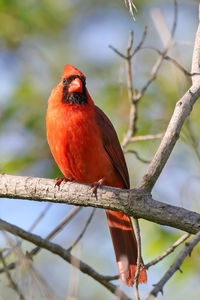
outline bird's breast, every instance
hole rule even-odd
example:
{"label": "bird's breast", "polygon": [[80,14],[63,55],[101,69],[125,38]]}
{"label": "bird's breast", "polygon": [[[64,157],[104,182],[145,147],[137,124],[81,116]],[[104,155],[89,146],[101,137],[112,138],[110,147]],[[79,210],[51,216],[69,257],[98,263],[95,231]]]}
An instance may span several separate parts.
{"label": "bird's breast", "polygon": [[113,167],[111,162],[104,148],[101,135],[97,124],[96,123],[94,113],[91,108],[86,106],[81,109],[77,106],[70,108],[68,111],[54,108],[47,111],[47,137],[50,148],[55,160],[65,177],[71,178],[79,182],[89,183],[97,181],[102,178],[107,177],[112,177]]}

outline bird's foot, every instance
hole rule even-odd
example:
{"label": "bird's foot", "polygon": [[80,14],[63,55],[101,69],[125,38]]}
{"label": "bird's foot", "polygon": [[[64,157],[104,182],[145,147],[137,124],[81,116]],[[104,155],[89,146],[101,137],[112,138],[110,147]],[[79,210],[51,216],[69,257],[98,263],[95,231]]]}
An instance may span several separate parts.
{"label": "bird's foot", "polygon": [[91,184],[90,187],[92,190],[92,194],[95,194],[95,196],[98,188],[98,187],[102,186],[104,181],[104,178],[101,178],[100,180]]}
{"label": "bird's foot", "polygon": [[75,181],[71,178],[68,178],[64,177],[62,178],[56,178],[56,182],[55,186],[58,186],[58,188],[63,181],[67,182],[71,182]]}

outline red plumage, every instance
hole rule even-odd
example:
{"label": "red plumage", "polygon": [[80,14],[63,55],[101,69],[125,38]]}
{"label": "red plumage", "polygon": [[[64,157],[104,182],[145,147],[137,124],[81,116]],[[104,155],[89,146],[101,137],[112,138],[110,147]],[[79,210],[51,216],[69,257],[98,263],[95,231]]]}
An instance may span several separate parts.
{"label": "red plumage", "polygon": [[[85,76],[77,69],[70,65],[66,65],[60,82],[53,90],[49,98],[46,118],[47,138],[52,154],[58,166],[66,178],[70,178],[81,183],[93,183],[103,179],[103,185],[129,189],[129,177],[127,168],[123,153],[116,133],[112,124],[105,114],[94,104],[87,90],[85,83]],[[133,286],[137,262],[137,243],[130,218],[126,215],[122,213],[107,210],[106,212],[115,252],[119,273],[123,282],[129,286]],[[141,268],[139,282],[142,283],[147,281],[147,277],[145,269]]]}

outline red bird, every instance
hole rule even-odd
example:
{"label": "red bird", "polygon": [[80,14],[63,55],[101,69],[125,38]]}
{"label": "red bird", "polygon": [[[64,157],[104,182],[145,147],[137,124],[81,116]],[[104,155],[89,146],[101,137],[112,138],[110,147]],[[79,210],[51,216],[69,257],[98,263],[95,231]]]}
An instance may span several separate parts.
{"label": "red bird", "polygon": [[[46,117],[47,139],[53,156],[57,164],[67,180],[73,180],[80,183],[95,183],[99,182],[109,186],[130,189],[129,176],[124,156],[115,130],[112,124],[102,110],[95,105],[88,92],[86,86],[86,78],[77,68],[66,64],[61,80],[53,90],[48,101],[48,108]],[[137,263],[137,242],[134,233],[130,217],[120,212],[106,210],[107,217],[116,257],[119,273],[123,282],[129,286],[133,286]],[[146,270],[141,267],[139,279],[139,283],[146,283],[147,279]]]}

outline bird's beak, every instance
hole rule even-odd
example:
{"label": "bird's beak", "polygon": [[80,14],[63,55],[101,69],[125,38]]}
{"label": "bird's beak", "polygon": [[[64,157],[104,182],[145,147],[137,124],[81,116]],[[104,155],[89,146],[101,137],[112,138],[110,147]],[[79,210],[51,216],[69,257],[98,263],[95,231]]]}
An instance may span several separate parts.
{"label": "bird's beak", "polygon": [[83,88],[81,79],[79,78],[75,78],[70,84],[68,88],[68,93],[70,93],[77,92],[82,93]]}

